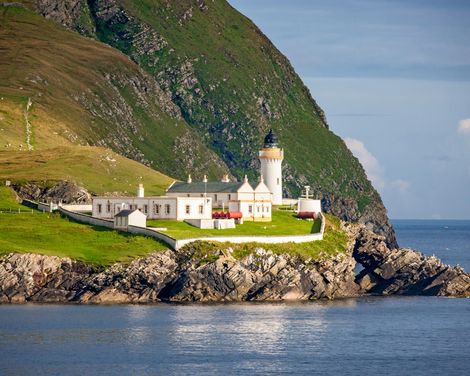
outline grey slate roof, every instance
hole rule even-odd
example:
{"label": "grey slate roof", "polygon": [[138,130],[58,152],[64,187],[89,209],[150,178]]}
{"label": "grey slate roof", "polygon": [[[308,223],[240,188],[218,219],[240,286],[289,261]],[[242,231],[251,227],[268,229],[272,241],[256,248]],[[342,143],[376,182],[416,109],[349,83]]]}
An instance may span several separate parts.
{"label": "grey slate roof", "polygon": [[138,210],[138,209],[131,210],[126,209],[122,210],[114,216],[117,217],[126,217],[130,215],[132,213]]}
{"label": "grey slate roof", "polygon": [[200,182],[194,182],[190,183],[182,182],[177,182],[170,187],[167,192],[170,193],[228,193],[236,193],[240,187],[245,183],[242,182],[206,182],[208,183]]}

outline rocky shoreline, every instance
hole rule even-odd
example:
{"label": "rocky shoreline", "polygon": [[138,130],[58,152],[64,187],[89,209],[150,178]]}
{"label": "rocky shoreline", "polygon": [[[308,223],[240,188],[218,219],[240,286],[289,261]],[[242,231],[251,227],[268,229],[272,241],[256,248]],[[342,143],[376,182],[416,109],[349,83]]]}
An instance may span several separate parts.
{"label": "rocky shoreline", "polygon": [[[239,260],[232,257],[230,250],[220,251],[216,260],[212,261],[195,256],[194,245],[177,252],[168,250],[137,259],[127,265],[116,264],[106,268],[100,268],[66,258],[33,254],[10,254],[0,258],[0,303],[24,303],[28,302],[57,303],[70,302],[92,304],[175,302],[298,301],[355,297],[367,295],[429,295],[459,297],[470,297],[470,275],[461,268],[448,266],[433,256],[427,257],[416,251],[408,249],[391,249],[387,247],[384,238],[371,232],[361,225],[348,225],[344,226],[351,240],[346,253],[319,260],[303,260],[296,256],[284,254],[278,255],[261,248],[254,249],[251,254]],[[364,268],[357,276],[355,270],[358,261]]]}

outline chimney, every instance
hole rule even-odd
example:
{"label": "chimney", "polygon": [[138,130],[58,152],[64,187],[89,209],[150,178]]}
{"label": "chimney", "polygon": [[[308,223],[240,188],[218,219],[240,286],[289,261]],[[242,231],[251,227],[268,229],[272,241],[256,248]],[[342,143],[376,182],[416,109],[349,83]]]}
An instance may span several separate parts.
{"label": "chimney", "polygon": [[137,192],[137,197],[141,198],[144,197],[144,189],[143,184],[139,184]]}
{"label": "chimney", "polygon": [[207,183],[208,182],[207,175],[204,175],[203,180],[204,183]]}
{"label": "chimney", "polygon": [[248,178],[246,174],[244,177],[244,183],[248,183]]}
{"label": "chimney", "polygon": [[187,182],[188,184],[192,183],[192,178],[190,173],[188,176]]}
{"label": "chimney", "polygon": [[264,177],[261,173],[260,178],[260,182],[263,183],[264,183]]}
{"label": "chimney", "polygon": [[226,174],[224,175],[223,176],[221,181],[225,183],[231,182],[230,181],[228,174]]}

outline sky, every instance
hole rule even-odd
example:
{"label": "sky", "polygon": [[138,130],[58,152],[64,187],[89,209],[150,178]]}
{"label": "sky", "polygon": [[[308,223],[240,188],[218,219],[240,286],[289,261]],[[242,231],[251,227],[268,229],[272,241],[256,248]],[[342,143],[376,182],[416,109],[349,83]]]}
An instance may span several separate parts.
{"label": "sky", "polygon": [[325,110],[331,130],[344,139],[348,147],[362,163],[370,180],[380,193],[392,219],[470,219],[470,1],[444,0],[229,0],[230,4],[252,20],[288,58],[320,106]]}

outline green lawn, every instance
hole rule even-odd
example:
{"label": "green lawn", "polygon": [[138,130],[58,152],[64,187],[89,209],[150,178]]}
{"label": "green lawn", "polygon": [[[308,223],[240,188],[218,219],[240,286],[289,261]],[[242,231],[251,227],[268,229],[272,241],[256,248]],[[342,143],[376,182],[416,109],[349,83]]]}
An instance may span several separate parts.
{"label": "green lawn", "polygon": [[145,256],[152,252],[167,249],[167,246],[153,239],[142,236],[137,236],[108,229],[81,224],[72,221],[57,214],[43,213],[35,211],[33,213],[17,214],[0,213],[0,256],[11,252],[24,253],[29,252],[71,258],[99,265],[107,265],[117,262],[128,262],[137,257]]}
{"label": "green lawn", "polygon": [[128,262],[137,257],[145,256],[152,252],[167,249],[166,245],[148,237],[132,235],[103,228],[76,223],[58,214],[44,213],[30,209],[17,203],[12,190],[6,187],[0,187],[0,207],[14,207],[26,210],[20,214],[14,213],[0,213],[0,256],[11,252],[22,253],[29,252],[71,258],[99,265],[107,265],[117,262]]}
{"label": "green lawn", "polygon": [[202,242],[194,242],[186,246],[195,257],[201,259],[202,263],[215,261],[218,257],[220,250],[232,250],[232,256],[237,259],[241,259],[253,253],[254,249],[261,247],[276,254],[289,254],[293,256],[297,256],[304,260],[312,259],[316,260],[330,257],[346,251],[348,238],[346,233],[341,228],[339,219],[331,215],[324,215],[326,219],[325,231],[323,240],[304,243],[289,243],[273,244],[251,243],[236,244],[232,243]]}
{"label": "green lawn", "polygon": [[167,231],[161,231],[176,239],[182,239],[207,236],[234,236],[255,235],[259,236],[266,235],[300,235],[320,232],[321,221],[310,222],[296,218],[293,212],[277,210],[273,210],[273,218],[271,222],[254,222],[246,221],[241,225],[237,225],[235,229],[226,229],[222,230],[210,229],[200,229],[190,225],[188,223],[171,220],[147,220],[147,227],[167,228]]}
{"label": "green lawn", "polygon": [[16,196],[14,192],[11,188],[4,186],[0,186],[0,210],[11,209],[19,209],[17,208],[27,209],[26,207],[22,205],[17,201],[16,200]]}

